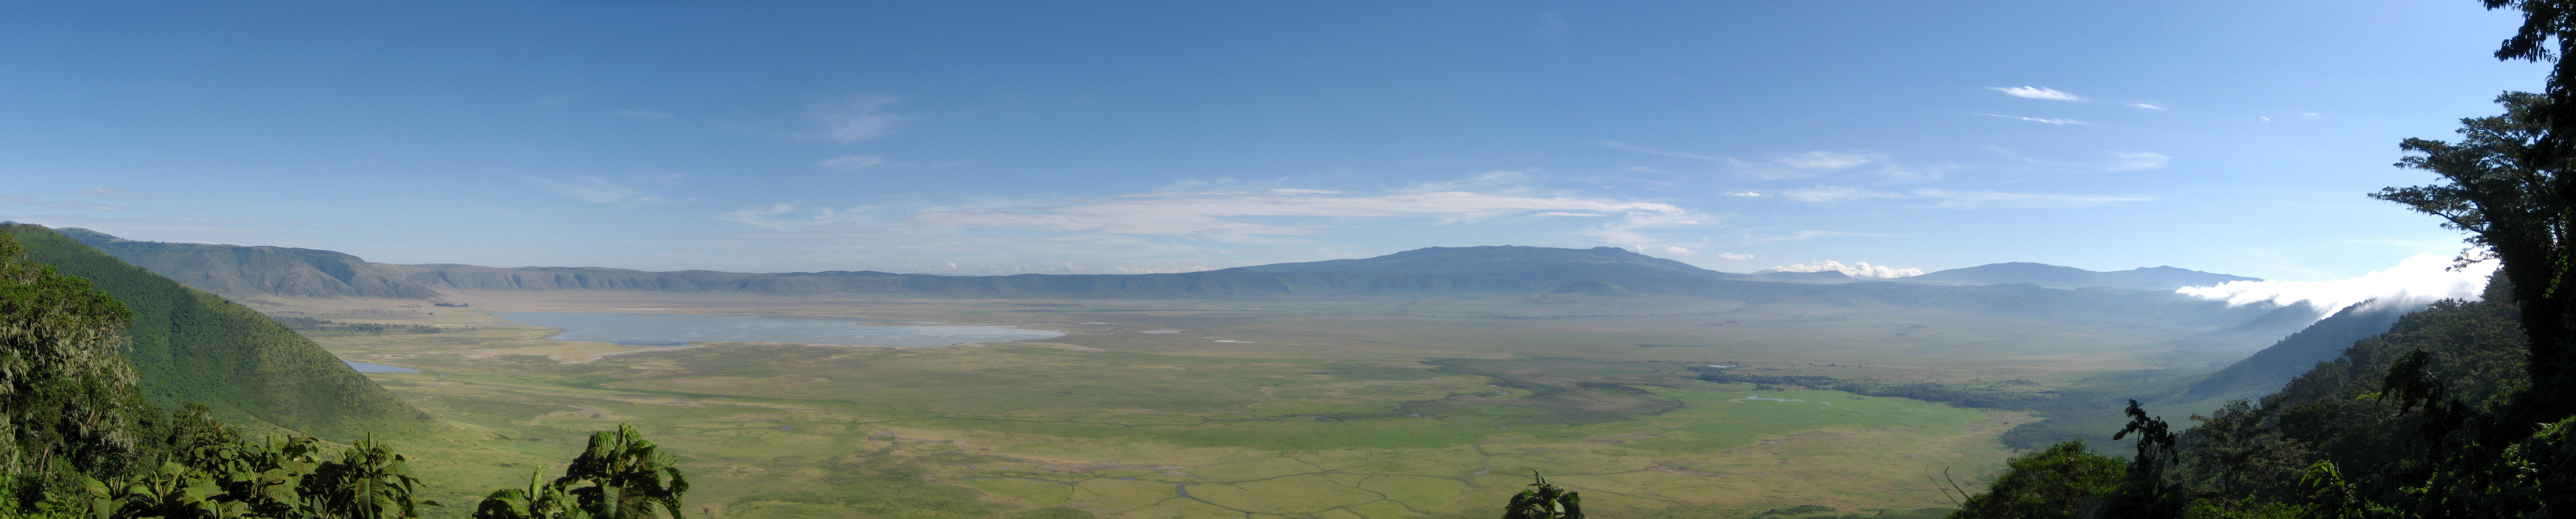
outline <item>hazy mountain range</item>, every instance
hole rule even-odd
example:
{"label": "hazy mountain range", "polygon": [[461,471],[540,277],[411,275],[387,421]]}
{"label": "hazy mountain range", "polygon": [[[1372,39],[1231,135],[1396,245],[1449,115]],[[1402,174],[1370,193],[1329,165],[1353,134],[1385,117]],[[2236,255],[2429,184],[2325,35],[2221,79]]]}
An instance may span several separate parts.
{"label": "hazy mountain range", "polygon": [[1703,295],[1816,292],[1813,288],[1761,286],[1730,282],[1789,281],[1807,284],[1894,281],[1899,283],[1971,286],[2024,284],[2048,288],[2109,288],[2159,291],[2253,279],[2163,266],[2106,273],[2034,263],[2003,263],[1943,271],[1892,280],[1860,280],[1834,272],[1725,273],[1609,247],[1578,249],[1509,246],[1425,248],[1370,258],[1275,264],[1173,274],[953,276],[862,271],[739,273],[697,270],[660,272],[594,267],[491,267],[455,264],[400,265],[368,262],[349,254],[315,249],[134,241],[76,227],[60,232],[124,260],[195,287],[237,297],[274,296],[320,298],[350,297],[434,299],[448,292],[554,290],[631,290],[694,293],[751,293],[773,295],[854,293],[992,297],[1208,298],[1510,292],[1635,292]]}
{"label": "hazy mountain range", "polygon": [[[309,343],[239,306],[194,299],[176,282],[237,298],[284,297],[454,298],[499,291],[630,291],[780,295],[879,294],[914,297],[1045,298],[1231,298],[1411,296],[1449,294],[1624,296],[1654,294],[1730,299],[1749,304],[1890,305],[2068,322],[2159,326],[2195,332],[2202,347],[2243,348],[2272,345],[2208,377],[2194,381],[2170,398],[2197,402],[2267,393],[2319,361],[2331,359],[2356,339],[2380,332],[2414,307],[2357,305],[2317,322],[2317,308],[2263,304],[2234,306],[2175,294],[2173,288],[2255,279],[2162,266],[2107,273],[2032,263],[2003,263],[1942,271],[1891,281],[1859,280],[1835,272],[1728,274],[1610,247],[1579,249],[1509,246],[1425,248],[1368,258],[1263,265],[1175,274],[954,276],[858,271],[792,273],[658,272],[592,267],[491,267],[451,264],[399,265],[367,262],[349,254],[311,249],[134,241],[73,227],[52,238],[35,226],[7,226],[44,261],[101,281],[120,298],[162,298],[190,308],[167,317],[139,317],[138,325],[169,319],[196,320],[172,329],[238,328],[270,339],[245,346],[262,352],[229,352],[222,346],[181,344],[194,340],[182,334],[159,340],[137,333],[138,366],[173,373],[155,380],[208,380],[202,371],[261,372],[223,367],[231,358],[288,356],[298,360],[273,376],[322,384],[286,393],[254,393],[229,385],[153,388],[156,393],[231,404],[229,412],[283,425],[327,429],[360,422],[403,421],[415,413],[351,382],[357,378]],[[268,404],[265,400],[322,394],[366,404],[321,415],[287,416],[252,409],[340,409],[332,406]],[[74,240],[98,251],[77,250]]]}

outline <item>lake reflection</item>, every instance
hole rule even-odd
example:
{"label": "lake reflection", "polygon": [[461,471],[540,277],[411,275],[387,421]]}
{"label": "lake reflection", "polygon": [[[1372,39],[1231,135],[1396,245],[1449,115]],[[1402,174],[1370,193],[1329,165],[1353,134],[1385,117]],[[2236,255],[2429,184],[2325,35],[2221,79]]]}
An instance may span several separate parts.
{"label": "lake reflection", "polygon": [[966,342],[999,342],[1060,337],[1064,332],[995,326],[889,325],[905,321],[835,317],[751,315],[571,313],[561,312],[494,312],[495,317],[527,324],[564,329],[550,340],[611,342],[639,346],[677,346],[699,342],[773,342],[904,347],[941,346]]}

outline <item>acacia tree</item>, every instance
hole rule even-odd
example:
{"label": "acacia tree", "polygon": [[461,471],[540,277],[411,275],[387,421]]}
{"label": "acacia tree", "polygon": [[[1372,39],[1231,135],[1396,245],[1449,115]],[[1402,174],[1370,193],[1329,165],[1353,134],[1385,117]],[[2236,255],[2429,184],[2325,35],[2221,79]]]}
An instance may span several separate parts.
{"label": "acacia tree", "polygon": [[2576,50],[2576,41],[2570,41],[2567,36],[2576,33],[2576,0],[2480,0],[2489,10],[2510,9],[2522,11],[2526,18],[2514,36],[2503,41],[2494,55],[2498,60],[2551,61],[2553,66],[2546,83],[2545,98],[2552,102],[2533,119],[2554,129],[2536,142],[2545,145],[2534,151],[2538,155],[2564,157],[2576,150],[2576,141],[2565,136],[2576,135],[2576,65],[2566,62],[2563,57]]}
{"label": "acacia tree", "polygon": [[22,508],[42,505],[48,495],[78,495],[85,477],[112,477],[151,463],[140,459],[142,450],[135,431],[149,412],[136,388],[137,376],[123,355],[121,329],[132,317],[123,305],[82,278],[54,273],[53,268],[24,261],[22,246],[5,233],[0,233],[0,480]]}
{"label": "acacia tree", "polygon": [[[2459,262],[2499,259],[2501,272],[2511,283],[2529,342],[2528,365],[2532,395],[2563,395],[2576,388],[2576,354],[2571,354],[2571,332],[2576,332],[2576,257],[2571,257],[2569,239],[2576,236],[2576,175],[2571,175],[2568,155],[2548,151],[2541,141],[2552,133],[2547,113],[2552,105],[2546,96],[2511,91],[2496,98],[2507,112],[2497,116],[2463,119],[2459,142],[2407,138],[2400,149],[2420,154],[2402,159],[2397,166],[2434,172],[2444,183],[2410,187],[2390,187],[2370,196],[2443,218],[2443,227],[2471,233],[2466,240],[2479,247],[2460,255]],[[2576,409],[2576,401],[2560,398],[2540,398],[2528,403],[2527,418],[2553,421]]]}

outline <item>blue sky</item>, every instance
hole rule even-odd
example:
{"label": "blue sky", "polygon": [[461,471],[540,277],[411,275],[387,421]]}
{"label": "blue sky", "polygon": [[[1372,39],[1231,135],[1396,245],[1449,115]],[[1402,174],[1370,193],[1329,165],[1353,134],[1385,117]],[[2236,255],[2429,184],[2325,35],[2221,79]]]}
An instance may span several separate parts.
{"label": "blue sky", "polygon": [[2458,251],[2458,235],[2363,193],[2430,178],[2390,167],[2402,137],[2448,138],[2459,117],[2490,115],[2497,92],[2538,88],[2543,69],[2488,57],[2519,19],[2461,2],[1930,2],[906,3],[454,2],[431,6],[271,3],[17,3],[0,22],[0,220],[91,228],[136,239],[295,246],[345,251],[376,261],[756,271],[873,270],[940,273],[1153,272],[1368,256],[1433,245],[1619,246],[1733,273],[1828,262],[1927,270],[2026,260],[2104,270],[2165,265],[2293,281],[2340,278],[2387,268],[2410,255]]}

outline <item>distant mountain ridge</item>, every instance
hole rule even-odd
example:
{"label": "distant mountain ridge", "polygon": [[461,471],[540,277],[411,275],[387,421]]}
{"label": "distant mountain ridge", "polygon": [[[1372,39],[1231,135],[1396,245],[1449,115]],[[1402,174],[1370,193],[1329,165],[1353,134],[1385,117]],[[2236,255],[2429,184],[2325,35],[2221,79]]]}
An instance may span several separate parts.
{"label": "distant mountain ridge", "polygon": [[2172,290],[2185,287],[2210,286],[2232,281],[2263,281],[2258,278],[2212,273],[2166,266],[2146,267],[2123,271],[2093,271],[2070,267],[2024,262],[2006,262],[1933,272],[1890,280],[1911,283],[1970,285],[1984,285],[2025,283],[2051,288],[2072,288],[2104,287],[2143,290]]}
{"label": "distant mountain ridge", "polygon": [[54,231],[128,262],[201,290],[238,298],[260,295],[314,298],[361,297],[365,298],[434,299],[440,295],[437,291],[386,273],[382,268],[352,255],[331,251],[299,248],[156,242],[128,240],[83,228],[63,228]]}
{"label": "distant mountain ridge", "polygon": [[1574,283],[1607,283],[1645,292],[1672,292],[1676,288],[1741,277],[1615,248],[1572,249],[1510,246],[1424,248],[1371,258],[1273,264],[1184,273],[1148,274],[1029,274],[998,276],[954,276],[857,271],[752,274],[696,270],[659,272],[589,267],[534,267],[500,268],[450,264],[377,265],[384,272],[432,289],[460,291],[600,290],[768,294],[876,293],[986,297],[1089,297],[1112,298],[1196,297],[1319,297],[1360,294],[1549,293]]}
{"label": "distant mountain ridge", "polygon": [[[1581,249],[1515,246],[1433,247],[1368,258],[1273,264],[1184,273],[1146,274],[1030,274],[991,276],[953,276],[862,271],[743,273],[697,270],[662,272],[594,267],[490,267],[455,264],[400,265],[363,262],[352,256],[328,251],[132,241],[90,232],[87,239],[110,245],[106,250],[178,279],[234,283],[223,288],[281,295],[317,292],[345,297],[462,297],[473,293],[572,290],[803,296],[807,295],[963,298],[1232,299],[1564,294],[1605,297],[1657,294],[1712,298],[1758,304],[1792,299],[1839,305],[1867,302],[2026,317],[2133,323],[2182,321],[2231,325],[2259,317],[2268,308],[2238,307],[2161,292],[2101,289],[2059,290],[2017,279],[2013,283],[1971,286],[1855,280],[1835,273],[1728,274],[1609,246]],[[309,292],[288,291],[295,287],[322,287]]]}

